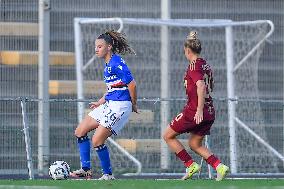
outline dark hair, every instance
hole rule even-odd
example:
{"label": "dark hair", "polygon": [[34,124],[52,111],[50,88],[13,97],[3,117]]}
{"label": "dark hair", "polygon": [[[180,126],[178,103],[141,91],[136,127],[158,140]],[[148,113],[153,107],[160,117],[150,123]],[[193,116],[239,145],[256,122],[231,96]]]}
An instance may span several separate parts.
{"label": "dark hair", "polygon": [[99,35],[97,39],[104,39],[108,44],[112,45],[112,49],[113,53],[123,54],[122,55],[129,53],[130,54],[135,54],[135,51],[129,46],[128,42],[124,33],[117,32],[113,30],[109,30],[104,33],[100,35]]}
{"label": "dark hair", "polygon": [[191,31],[187,37],[187,38],[184,44],[184,47],[189,48],[195,53],[197,54],[201,54],[200,53],[202,49],[200,40],[198,39],[197,32],[195,31]]}

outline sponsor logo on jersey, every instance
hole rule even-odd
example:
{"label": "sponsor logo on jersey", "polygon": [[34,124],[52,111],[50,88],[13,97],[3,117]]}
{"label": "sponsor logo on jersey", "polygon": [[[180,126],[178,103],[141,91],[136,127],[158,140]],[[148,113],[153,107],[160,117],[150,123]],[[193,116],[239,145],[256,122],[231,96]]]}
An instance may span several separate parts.
{"label": "sponsor logo on jersey", "polygon": [[106,81],[110,80],[117,79],[117,76],[115,75],[110,76],[106,77],[108,76],[104,76],[104,80]]}
{"label": "sponsor logo on jersey", "polygon": [[203,70],[210,70],[210,65],[206,64],[203,64],[202,67]]}

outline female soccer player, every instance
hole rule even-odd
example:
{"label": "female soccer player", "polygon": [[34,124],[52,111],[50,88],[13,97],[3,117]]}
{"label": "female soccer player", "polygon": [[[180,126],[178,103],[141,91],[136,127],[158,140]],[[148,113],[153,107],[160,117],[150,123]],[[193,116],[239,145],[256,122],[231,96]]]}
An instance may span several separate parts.
{"label": "female soccer player", "polygon": [[227,173],[229,169],[226,165],[222,164],[220,160],[204,146],[202,144],[205,135],[210,135],[210,129],[215,119],[215,112],[212,100],[210,94],[213,88],[213,81],[212,70],[205,60],[199,57],[201,50],[201,43],[197,36],[197,32],[192,31],[188,36],[184,44],[184,52],[186,59],[190,62],[184,78],[184,84],[188,98],[188,100],[182,112],[174,118],[166,130],[163,136],[164,139],[170,148],[184,164],[186,168],[186,173],[182,179],[185,180],[191,178],[193,174],[197,172],[200,168],[200,167],[187,152],[179,140],[175,138],[182,133],[191,133],[188,142],[190,148],[196,153],[203,157],[209,165],[210,164],[217,172],[217,176],[216,180],[219,181],[223,179]]}
{"label": "female soccer player", "polygon": [[75,135],[78,141],[78,145],[80,153],[81,169],[72,172],[70,176],[77,177],[84,177],[88,178],[92,177],[92,173],[90,165],[90,142],[87,133],[95,129],[96,130],[92,138],[92,144],[96,151],[100,160],[103,173],[103,176],[98,180],[110,180],[114,179],[112,172],[108,148],[105,144],[106,139],[113,134],[116,135],[125,125],[132,111],[137,113],[137,107],[136,100],[137,102],[136,84],[125,62],[118,54],[127,54],[125,53],[135,54],[134,50],[129,45],[124,35],[124,34],[111,30],[99,35],[95,42],[95,52],[98,57],[104,59],[105,63],[104,76],[104,80],[107,86],[107,93],[100,99],[96,102],[92,102],[90,106],[93,110],[85,117],[75,130]]}

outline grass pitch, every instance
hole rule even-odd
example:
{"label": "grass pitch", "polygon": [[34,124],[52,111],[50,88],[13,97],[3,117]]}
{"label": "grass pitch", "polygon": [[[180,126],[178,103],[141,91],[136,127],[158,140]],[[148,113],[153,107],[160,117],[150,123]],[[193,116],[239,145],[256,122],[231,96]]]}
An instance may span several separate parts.
{"label": "grass pitch", "polygon": [[178,180],[159,180],[125,179],[120,180],[110,181],[86,180],[0,180],[0,189],[37,189],[152,189],[200,189],[237,189],[284,189],[284,179],[270,179],[256,180],[252,179],[238,180],[229,180],[229,179],[219,182],[212,180],[190,180],[186,181]]}

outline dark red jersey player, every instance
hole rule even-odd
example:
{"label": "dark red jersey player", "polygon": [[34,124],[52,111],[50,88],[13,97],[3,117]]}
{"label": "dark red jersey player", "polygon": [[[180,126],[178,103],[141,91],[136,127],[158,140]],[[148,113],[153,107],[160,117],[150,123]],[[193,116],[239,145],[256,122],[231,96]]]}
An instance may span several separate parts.
{"label": "dark red jersey player", "polygon": [[[206,62],[206,61],[201,58],[198,58],[191,63],[190,63],[185,73],[184,82],[186,93],[188,99],[186,104],[183,110],[171,123],[171,128],[178,133],[182,133],[189,132],[197,134],[201,136],[210,134],[210,129],[214,121],[215,117],[215,112],[211,95],[210,94],[213,89],[213,76],[212,71],[210,67]],[[203,115],[203,121],[200,123],[198,125],[194,119],[198,106],[198,102],[197,87],[196,82],[203,79],[206,87],[206,91],[204,100]]]}
{"label": "dark red jersey player", "polygon": [[182,179],[185,180],[191,178],[193,174],[198,172],[201,166],[195,162],[185,149],[181,142],[176,137],[181,134],[186,133],[190,133],[190,136],[188,140],[188,144],[191,150],[204,158],[208,164],[210,164],[217,172],[217,176],[216,180],[219,181],[223,179],[228,172],[229,168],[220,161],[202,142],[205,135],[210,135],[210,129],[215,119],[215,112],[211,95],[210,94],[213,89],[213,75],[210,67],[204,59],[200,58],[201,47],[201,43],[197,36],[197,32],[190,32],[190,33],[184,44],[184,54],[189,63],[187,70],[184,77],[184,84],[188,100],[182,112],[175,117],[165,131],[163,137],[169,147],[184,164],[186,168],[186,172]]}

